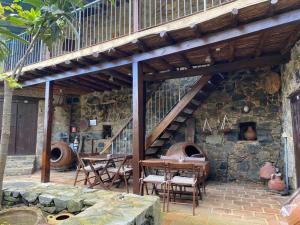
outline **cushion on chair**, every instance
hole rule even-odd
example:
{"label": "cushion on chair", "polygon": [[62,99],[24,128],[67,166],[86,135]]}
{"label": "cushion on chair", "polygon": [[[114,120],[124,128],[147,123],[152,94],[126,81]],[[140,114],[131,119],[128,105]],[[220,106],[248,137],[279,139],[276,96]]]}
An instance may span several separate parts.
{"label": "cushion on chair", "polygon": [[[125,169],[125,173],[131,172],[133,169],[128,167],[125,167],[123,171],[123,168],[120,169],[119,173],[123,174]],[[118,168],[108,168],[107,171],[111,173],[117,173],[118,172]]]}
{"label": "cushion on chair", "polygon": [[164,183],[165,181],[165,176],[153,175],[149,175],[144,178],[143,179],[144,182],[153,183]]}
{"label": "cushion on chair", "polygon": [[194,185],[196,182],[197,181],[193,178],[187,177],[175,176],[169,181],[173,184],[191,185]]}
{"label": "cushion on chair", "polygon": [[206,162],[205,157],[196,158],[194,157],[185,157],[184,160],[187,161],[192,161],[205,162],[205,160]]}
{"label": "cushion on chair", "polygon": [[[94,169],[97,171],[104,168],[106,165],[107,164],[96,163],[98,164],[93,165]],[[92,170],[90,166],[88,165],[89,166],[85,166],[84,169],[89,172],[92,172]]]}

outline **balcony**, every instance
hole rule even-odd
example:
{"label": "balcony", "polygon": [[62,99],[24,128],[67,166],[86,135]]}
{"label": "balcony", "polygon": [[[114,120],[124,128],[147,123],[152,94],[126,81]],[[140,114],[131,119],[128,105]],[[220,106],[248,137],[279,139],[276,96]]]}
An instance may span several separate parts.
{"label": "balcony", "polygon": [[[73,24],[78,34],[78,36],[72,31],[71,27],[67,27],[65,31],[66,39],[57,41],[50,50],[42,41],[38,41],[26,62],[25,65],[35,64],[43,61],[84,49],[99,44],[130,35],[134,33],[143,31],[150,28],[164,24],[198,13],[204,12],[213,8],[218,7],[236,0],[145,0],[141,1],[137,0],[119,0],[113,5],[107,0],[97,0],[95,2],[85,5],[83,9],[78,10],[73,13],[75,14]],[[5,63],[4,68],[5,71],[11,71],[28,47],[17,40],[11,40],[8,44],[10,55]],[[26,40],[30,41],[31,36],[25,33],[19,35]]]}

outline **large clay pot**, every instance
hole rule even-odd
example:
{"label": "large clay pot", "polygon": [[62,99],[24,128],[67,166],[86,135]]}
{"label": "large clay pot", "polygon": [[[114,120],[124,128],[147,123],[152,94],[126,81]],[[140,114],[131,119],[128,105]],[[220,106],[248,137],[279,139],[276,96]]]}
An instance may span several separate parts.
{"label": "large clay pot", "polygon": [[75,157],[75,155],[73,151],[66,142],[59,142],[57,143],[52,145],[51,148],[50,159],[51,167],[52,169],[63,170],[69,169],[73,164]]}
{"label": "large clay pot", "polygon": [[281,213],[284,218],[285,218],[289,225],[300,225],[300,189],[298,189],[283,206],[281,210]]}
{"label": "large clay pot", "polygon": [[272,164],[271,162],[265,162],[265,163],[263,167],[262,166],[259,172],[260,178],[269,180],[270,178],[271,180],[271,175],[274,174],[275,174],[275,168]]}
{"label": "large clay pot", "polygon": [[246,139],[246,140],[251,141],[256,140],[256,133],[252,127],[250,126],[249,126],[244,134],[244,135]]}
{"label": "large clay pot", "polygon": [[276,191],[280,191],[284,190],[285,186],[284,182],[283,181],[280,176],[281,175],[277,175],[273,174],[271,176],[271,180],[269,180],[268,185],[269,189]]}

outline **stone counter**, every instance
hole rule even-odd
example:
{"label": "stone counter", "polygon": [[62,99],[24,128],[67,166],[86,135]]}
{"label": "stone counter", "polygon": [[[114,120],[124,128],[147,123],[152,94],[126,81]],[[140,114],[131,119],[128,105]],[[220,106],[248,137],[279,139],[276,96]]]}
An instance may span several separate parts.
{"label": "stone counter", "polygon": [[160,201],[158,197],[152,196],[141,196],[116,192],[83,188],[61,185],[50,183],[45,184],[30,182],[4,182],[4,199],[3,204],[11,206],[23,204],[30,206],[34,205],[40,208],[44,211],[53,214],[65,211],[76,214],[77,215],[70,219],[60,223],[62,225],[87,225],[94,224],[92,225],[118,224],[122,225],[129,224],[147,224],[160,225]]}

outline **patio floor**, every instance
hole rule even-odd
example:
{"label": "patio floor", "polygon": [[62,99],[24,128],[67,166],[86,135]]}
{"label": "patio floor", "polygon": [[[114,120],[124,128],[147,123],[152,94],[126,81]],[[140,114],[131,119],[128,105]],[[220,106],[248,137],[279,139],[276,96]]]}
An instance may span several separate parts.
{"label": "patio floor", "polygon": [[[289,197],[284,197],[267,191],[262,184],[250,183],[225,183],[209,182],[207,185],[207,194],[196,209],[196,216],[192,216],[192,208],[191,204],[185,204],[179,203],[170,205],[170,212],[166,213],[163,213],[163,225],[182,225],[184,224],[201,225],[265,225],[286,224],[280,214],[280,210],[282,203],[286,201]],[[69,185],[73,185],[75,175],[75,171],[61,172],[51,171],[51,182]],[[17,176],[5,177],[5,180],[13,181],[14,180],[19,181],[21,180],[40,181],[40,172],[33,173],[35,174],[24,176]],[[113,190],[117,191],[125,191],[120,188]]]}

